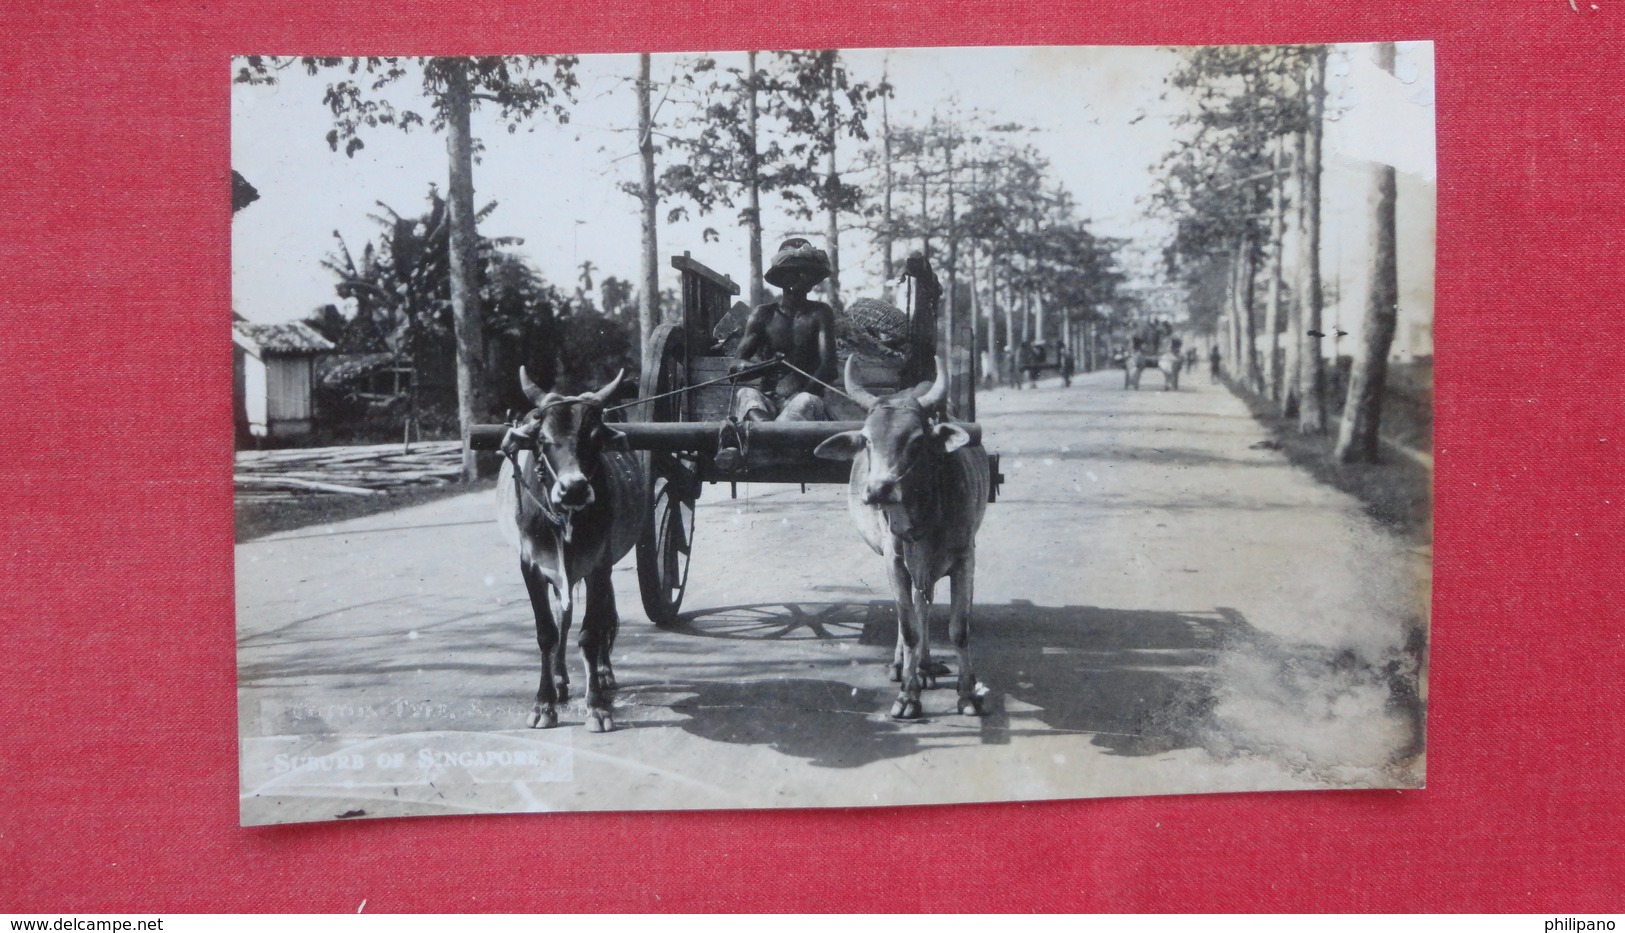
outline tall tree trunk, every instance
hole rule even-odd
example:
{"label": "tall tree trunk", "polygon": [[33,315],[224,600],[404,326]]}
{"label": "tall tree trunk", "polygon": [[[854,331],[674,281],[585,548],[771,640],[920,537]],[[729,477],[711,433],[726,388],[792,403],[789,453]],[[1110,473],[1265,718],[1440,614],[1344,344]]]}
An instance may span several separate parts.
{"label": "tall tree trunk", "polygon": [[1307,253],[1303,340],[1300,358],[1301,397],[1299,412],[1299,431],[1305,434],[1323,434],[1327,428],[1325,359],[1322,352],[1323,302],[1321,275],[1321,183],[1323,147],[1326,49],[1320,46],[1312,54],[1309,65],[1309,134],[1304,175],[1307,242]]}
{"label": "tall tree trunk", "polygon": [[[1382,165],[1373,170],[1375,194],[1371,228],[1372,281],[1361,329],[1361,337],[1352,366],[1343,416],[1334,455],[1339,463],[1378,461],[1379,432],[1389,353],[1397,325],[1398,282],[1397,277],[1396,218],[1397,181],[1394,166]],[[1381,42],[1377,47],[1378,65],[1392,75],[1395,65],[1395,44]]]}
{"label": "tall tree trunk", "polygon": [[1004,385],[1004,347],[999,341],[999,267],[992,257],[988,257],[988,369],[995,385]]}
{"label": "tall tree trunk", "polygon": [[1227,353],[1231,378],[1241,382],[1245,382],[1245,365],[1243,331],[1243,297],[1244,293],[1243,276],[1246,263],[1244,255],[1246,240],[1244,236],[1237,235],[1230,270],[1230,285],[1228,291],[1228,339]]}
{"label": "tall tree trunk", "polygon": [[[882,95],[883,190],[881,243],[883,250],[883,271],[884,287],[889,290],[895,278],[893,251],[893,194],[894,184],[888,102],[889,95]],[[886,84],[889,80],[887,70],[883,70],[882,82]]]}
{"label": "tall tree trunk", "polygon": [[749,236],[750,282],[750,304],[754,307],[767,303],[763,277],[763,253],[760,202],[760,157],[758,141],[758,116],[756,51],[749,51],[748,56],[747,112],[748,116],[748,150],[747,157],[749,182],[748,189],[747,223]]}
{"label": "tall tree trunk", "polygon": [[1302,130],[1293,134],[1294,148],[1290,174],[1293,182],[1293,198],[1295,205],[1292,229],[1295,261],[1293,267],[1293,299],[1288,309],[1288,338],[1286,342],[1286,362],[1281,410],[1283,417],[1291,419],[1298,417],[1301,395],[1301,373],[1304,339],[1304,295],[1306,288],[1306,184],[1304,179],[1306,135]]}
{"label": "tall tree trunk", "polygon": [[1285,219],[1283,157],[1283,141],[1278,136],[1273,155],[1274,183],[1272,187],[1271,268],[1266,298],[1265,323],[1267,356],[1264,375],[1266,391],[1270,399],[1278,401],[1281,397],[1280,336],[1279,338],[1281,306],[1283,298]]}
{"label": "tall tree trunk", "polygon": [[[887,105],[891,94],[881,94],[881,156],[885,164],[881,167],[887,187],[881,197],[881,225],[882,275],[886,280],[886,288],[892,288],[892,282],[897,276],[892,265],[892,183],[892,113]],[[881,70],[881,85],[889,83],[890,67]],[[887,55],[887,65],[890,65],[890,55]]]}
{"label": "tall tree trunk", "polygon": [[928,260],[931,256],[930,233],[927,181],[923,166],[917,160],[916,168],[920,181],[920,217],[922,244],[921,251]]}
{"label": "tall tree trunk", "polygon": [[657,230],[657,192],[655,180],[651,106],[651,60],[648,52],[640,55],[638,87],[639,128],[639,147],[642,175],[642,254],[639,308],[640,348],[646,348],[661,313],[659,305],[659,272]]}
{"label": "tall tree trunk", "polygon": [[470,118],[472,95],[465,63],[446,68],[448,84],[444,97],[449,163],[448,201],[450,249],[449,263],[451,303],[456,347],[456,376],[460,433],[463,443],[463,480],[472,481],[476,476],[476,458],[468,443],[471,428],[486,416],[482,382],[484,375],[484,334],[479,292],[475,279],[477,271],[472,148]]}
{"label": "tall tree trunk", "polygon": [[[981,343],[981,334],[977,329],[981,324],[981,283],[977,279],[977,241],[970,241],[965,252],[970,255],[970,288],[966,289],[970,297],[970,308],[967,313],[970,317],[970,333],[975,336],[976,343]],[[981,385],[981,353],[971,353],[970,358],[970,386],[973,394]],[[991,352],[991,343],[984,343],[977,349],[987,349]]]}
{"label": "tall tree trunk", "polygon": [[1262,373],[1257,345],[1257,317],[1256,300],[1257,246],[1249,240],[1244,247],[1244,310],[1246,381],[1254,392],[1263,394]]}
{"label": "tall tree trunk", "polygon": [[838,310],[842,307],[840,284],[839,238],[838,210],[839,206],[839,177],[837,171],[837,152],[836,103],[834,94],[835,76],[835,60],[832,52],[826,80],[826,131],[828,138],[828,161],[827,235],[830,264],[830,274],[828,280],[828,292],[831,305]]}
{"label": "tall tree trunk", "polygon": [[1023,286],[1021,342],[1023,348],[1033,340],[1034,306],[1034,288],[1029,284]]}
{"label": "tall tree trunk", "polygon": [[948,142],[944,144],[946,191],[946,220],[948,247],[947,275],[948,279],[947,288],[948,305],[951,315],[957,311],[958,261],[958,237],[956,211],[953,154],[953,129],[949,127],[946,134]]}
{"label": "tall tree trunk", "polygon": [[[1045,307],[1042,295],[1035,285],[1033,302],[1034,318],[1034,329],[1030,339],[1036,343],[1042,342],[1045,337]],[[1039,241],[1040,225],[1038,217],[1033,218],[1033,241],[1036,245]]]}
{"label": "tall tree trunk", "polygon": [[1020,375],[1017,369],[1019,361],[1019,351],[1017,321],[1017,292],[1014,280],[1014,270],[1010,269],[1006,276],[1005,333],[1005,343],[1006,371],[1012,387],[1021,388]]}

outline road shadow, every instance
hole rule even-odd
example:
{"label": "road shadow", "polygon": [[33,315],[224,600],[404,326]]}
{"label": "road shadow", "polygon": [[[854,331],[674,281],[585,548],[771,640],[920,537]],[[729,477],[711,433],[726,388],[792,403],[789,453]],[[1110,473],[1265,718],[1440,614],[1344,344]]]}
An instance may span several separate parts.
{"label": "road shadow", "polygon": [[[832,600],[742,604],[687,612],[675,628],[659,630],[625,617],[617,666],[632,728],[677,728],[701,739],[767,749],[816,767],[847,769],[949,747],[1014,744],[1037,737],[1073,735],[1112,756],[1143,757],[1196,748],[1216,757],[1258,756],[1338,782],[1354,767],[1390,784],[1406,779],[1382,776],[1423,752],[1425,634],[1414,624],[1408,639],[1372,658],[1352,648],[1292,642],[1259,630],[1234,608],[1166,612],[1087,606],[1039,606],[1023,601],[975,607],[971,650],[978,680],[988,688],[986,716],[957,716],[951,674],[926,696],[926,720],[899,724],[886,715],[897,690],[886,675],[897,635],[891,600]],[[383,609],[404,617],[363,634],[334,624],[330,613],[304,621],[315,629],[284,633],[285,642],[247,646],[239,661],[240,685],[254,692],[292,688],[341,707],[284,724],[284,731],[342,731],[359,723],[380,732],[398,728],[513,728],[524,719],[539,666],[522,605],[467,607],[448,597],[406,613],[403,606],[358,604],[346,609],[365,616]],[[947,607],[937,606],[930,621],[934,657],[955,669],[958,661],[947,640]],[[445,710],[420,725],[395,710],[407,698]],[[419,678],[440,674],[458,678],[454,695],[424,693]],[[433,647],[427,655],[407,647],[416,638]]]}
{"label": "road shadow", "polygon": [[935,722],[895,723],[884,716],[896,689],[855,687],[842,679],[776,678],[757,680],[672,684],[665,688],[689,694],[671,705],[671,709],[687,718],[679,724],[685,732],[710,741],[764,747],[816,767],[853,768],[879,761],[909,757],[942,742],[946,738],[935,734]]}
{"label": "road shadow", "polygon": [[[1199,744],[1213,701],[1210,675],[1221,641],[1241,623],[1216,612],[1176,613],[1081,606],[1041,607],[1022,602],[977,607],[973,623],[972,656],[978,678],[990,688],[988,714],[979,721],[951,715],[921,725],[892,723],[885,716],[896,687],[853,686],[850,656],[858,656],[870,681],[888,665],[896,637],[895,609],[889,600],[856,603],[774,603],[724,607],[687,613],[678,632],[691,638],[751,641],[795,639],[849,640],[871,651],[843,656],[831,665],[828,679],[743,679],[681,685],[693,695],[673,706],[690,717],[681,728],[713,741],[762,743],[816,765],[848,768],[929,748],[941,725],[978,726],[982,744],[1006,744],[1024,734],[1065,733],[1083,735],[1113,755],[1152,755]],[[934,657],[955,668],[958,661],[948,642],[946,607],[937,606],[930,621]],[[928,706],[952,708],[953,676],[949,676]]]}
{"label": "road shadow", "polygon": [[[927,699],[927,721],[896,724],[885,716],[896,688],[882,680],[896,637],[894,608],[889,600],[848,603],[789,602],[732,606],[686,613],[675,635],[696,640],[849,642],[864,650],[834,652],[832,661],[793,678],[764,676],[748,662],[713,680],[662,685],[685,696],[671,706],[686,718],[676,725],[697,737],[735,744],[761,745],[820,767],[845,768],[910,755],[944,744],[1007,744],[1040,735],[1076,734],[1110,755],[1144,757],[1195,747],[1221,757],[1249,754],[1293,761],[1293,766],[1328,773],[1346,765],[1382,769],[1420,753],[1422,713],[1414,668],[1403,659],[1424,649],[1414,641],[1393,657],[1367,660],[1348,649],[1288,642],[1253,628],[1239,611],[1227,608],[1173,612],[1084,606],[1044,607],[1021,601],[976,607],[971,647],[977,678],[989,688],[987,715],[979,719],[952,715],[952,675]],[[930,621],[934,656],[954,668],[958,661],[948,644],[946,607],[937,606]],[[716,659],[726,672],[725,647],[718,646]]]}

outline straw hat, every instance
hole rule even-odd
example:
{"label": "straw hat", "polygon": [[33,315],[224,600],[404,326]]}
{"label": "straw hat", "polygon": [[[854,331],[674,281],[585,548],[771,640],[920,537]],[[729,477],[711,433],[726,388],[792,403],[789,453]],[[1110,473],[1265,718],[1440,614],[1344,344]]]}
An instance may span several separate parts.
{"label": "straw hat", "polygon": [[827,278],[830,273],[830,262],[826,252],[813,246],[804,238],[792,238],[783,242],[773,257],[769,268],[762,276],[768,283],[785,290],[799,286],[809,288]]}

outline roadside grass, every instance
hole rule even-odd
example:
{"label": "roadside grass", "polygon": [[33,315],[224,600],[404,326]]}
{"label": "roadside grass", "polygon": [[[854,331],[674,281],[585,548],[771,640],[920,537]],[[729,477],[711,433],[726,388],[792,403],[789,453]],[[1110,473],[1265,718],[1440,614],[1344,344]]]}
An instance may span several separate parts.
{"label": "roadside grass", "polygon": [[[1325,435],[1300,434],[1296,418],[1282,418],[1278,403],[1257,394],[1227,377],[1224,384],[1245,404],[1256,421],[1265,427],[1291,463],[1307,471],[1317,480],[1358,498],[1370,518],[1416,545],[1432,545],[1432,469],[1384,446],[1377,464],[1341,464],[1332,459],[1341,395],[1329,393],[1331,416]],[[1386,398],[1383,437],[1415,447],[1422,439],[1430,443],[1421,450],[1431,453],[1431,412],[1414,405],[1389,405]],[[1392,424],[1387,423],[1391,407],[1395,414]]]}
{"label": "roadside grass", "polygon": [[442,486],[402,489],[375,496],[314,495],[271,502],[235,503],[235,542],[240,543],[275,533],[362,517],[441,500],[466,493],[494,490],[495,478],[486,478],[470,483],[452,483]]}

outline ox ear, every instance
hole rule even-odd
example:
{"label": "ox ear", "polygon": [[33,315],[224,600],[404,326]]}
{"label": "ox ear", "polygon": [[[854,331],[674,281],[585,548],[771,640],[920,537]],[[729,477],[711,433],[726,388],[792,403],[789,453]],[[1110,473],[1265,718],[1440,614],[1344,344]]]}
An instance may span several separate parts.
{"label": "ox ear", "polygon": [[941,441],[945,452],[950,453],[967,445],[971,440],[971,435],[963,428],[953,423],[941,423],[932,428],[933,437]]}
{"label": "ox ear", "polygon": [[629,451],[629,443],[625,434],[606,423],[600,423],[595,430],[599,441],[603,447],[623,451]]}
{"label": "ox ear", "polygon": [[816,457],[832,460],[851,460],[865,447],[866,442],[861,431],[854,430],[835,434],[818,445],[813,452]]}

